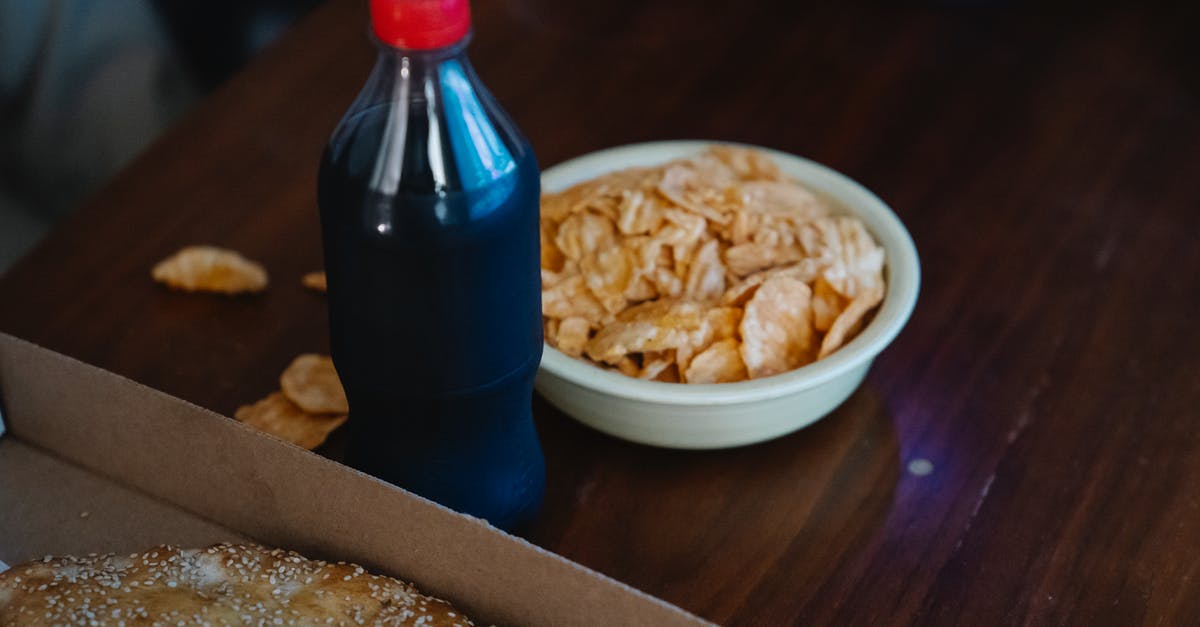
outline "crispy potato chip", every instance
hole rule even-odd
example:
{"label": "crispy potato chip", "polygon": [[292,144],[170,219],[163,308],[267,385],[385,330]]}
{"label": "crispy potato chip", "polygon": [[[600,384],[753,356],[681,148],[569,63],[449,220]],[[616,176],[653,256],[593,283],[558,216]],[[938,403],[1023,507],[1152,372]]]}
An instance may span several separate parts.
{"label": "crispy potato chip", "polygon": [[702,302],[719,300],[725,290],[725,268],[720,259],[719,242],[713,238],[698,248],[690,264],[685,287],[684,294],[690,299]]}
{"label": "crispy potato chip", "polygon": [[542,290],[542,307],[544,316],[561,319],[580,316],[596,323],[605,317],[605,310],[599,301],[588,291],[584,277],[576,275],[560,281],[551,288]]}
{"label": "crispy potato chip", "polygon": [[779,181],[786,181],[785,177],[777,165],[769,156],[758,150],[729,145],[713,145],[708,149],[708,153],[724,164],[743,180],[750,181],[758,180]]}
{"label": "crispy potato chip", "polygon": [[680,371],[676,363],[671,363],[654,377],[654,381],[670,383],[681,383]]}
{"label": "crispy potato chip", "polygon": [[736,339],[743,311],[737,307],[715,307],[705,312],[705,318],[712,330],[712,340]]}
{"label": "crispy potato chip", "polygon": [[662,267],[656,267],[648,277],[652,284],[655,286],[660,297],[676,298],[683,292],[683,281],[670,270]]}
{"label": "crispy potato chip", "polygon": [[667,167],[657,188],[659,192],[677,206],[695,214],[697,218],[711,221],[718,224],[725,224],[731,219],[709,205],[705,198],[703,187],[697,172],[692,168],[682,164]]}
{"label": "crispy potato chip", "polygon": [[735,283],[727,289],[720,300],[722,306],[741,306],[747,302],[761,283],[769,278],[777,276],[786,276],[810,284],[819,273],[820,269],[819,265],[812,259],[803,259],[797,262],[774,267],[749,275]]}
{"label": "crispy potato chip", "polygon": [[570,317],[562,320],[556,329],[557,335],[555,346],[565,353],[574,357],[580,357],[589,339],[591,324],[583,317]]}
{"label": "crispy potato chip", "polygon": [[847,307],[838,316],[821,342],[818,359],[824,358],[837,350],[851,337],[859,331],[862,323],[867,314],[883,300],[883,290],[864,292],[851,301]]}
{"label": "crispy potato chip", "polygon": [[540,272],[542,289],[544,291],[549,289],[558,284],[565,277],[561,273],[552,271],[543,267]]}
{"label": "crispy potato chip", "polygon": [[678,348],[694,341],[694,334],[703,334],[706,328],[701,307],[694,303],[680,302],[653,301],[629,309],[618,315],[616,320],[602,327],[588,343],[584,352],[594,360],[616,365],[627,354]]}
{"label": "crispy potato chip", "polygon": [[758,378],[768,376],[796,368],[810,361],[815,357],[810,288],[806,284],[789,277],[772,277],[764,282],[746,304],[740,327],[742,340],[741,355],[750,378]]}
{"label": "crispy potato chip", "polygon": [[675,364],[675,352],[671,350],[659,352],[648,352],[643,355],[643,365],[638,377],[643,379],[652,380],[656,380],[666,370]]}
{"label": "crispy potato chip", "polygon": [[152,271],[153,279],[171,288],[191,292],[207,292],[225,294],[255,293],[265,290],[268,284],[268,274],[260,264],[249,260],[234,251],[210,246],[188,246],[155,265]]}
{"label": "crispy potato chip", "polygon": [[263,432],[310,450],[317,448],[325,441],[329,434],[343,424],[347,420],[347,415],[314,415],[305,412],[285,397],[283,393],[277,391],[253,404],[240,407],[235,413],[236,419]]}
{"label": "crispy potato chip", "polygon": [[737,307],[743,307],[750,299],[766,277],[761,277],[752,281],[753,277],[749,277],[745,280],[736,282],[729,286],[719,301],[722,306]]}
{"label": "crispy potato chip", "polygon": [[590,212],[573,214],[560,225],[554,242],[563,255],[568,259],[579,262],[586,256],[600,250],[611,248],[615,243],[615,228],[611,220],[603,216]]}
{"label": "crispy potato chip", "polygon": [[649,195],[640,190],[625,190],[622,194],[622,198],[618,210],[617,228],[623,235],[641,235],[650,233],[656,230],[663,223],[662,205],[655,196]]}
{"label": "crispy potato chip", "polygon": [[543,221],[540,225],[540,243],[541,265],[543,272],[548,271],[557,273],[562,270],[566,258],[558,248],[550,232],[549,224]]}
{"label": "crispy potato chip", "polygon": [[743,211],[752,214],[765,214],[769,216],[785,218],[795,224],[802,224],[829,215],[829,209],[808,190],[795,184],[777,181],[754,181],[746,183],[738,188],[738,197]]}
{"label": "crispy potato chip", "polygon": [[304,275],[302,279],[302,284],[307,288],[323,293],[327,292],[327,278],[325,272],[322,271],[318,272],[312,272]]}
{"label": "crispy potato chip", "polygon": [[817,278],[813,285],[813,295],[812,300],[814,329],[823,332],[828,331],[842,312],[847,306],[850,300],[838,293],[823,276]]}
{"label": "crispy potato chip", "polygon": [[636,256],[633,251],[615,246],[585,256],[579,264],[589,290],[607,311],[614,314],[626,308],[627,304],[625,294],[636,277],[635,272]]}
{"label": "crispy potato chip", "polygon": [[348,413],[348,403],[341,383],[331,358],[327,356],[312,354],[302,354],[294,359],[280,376],[280,386],[284,395],[304,411],[311,413]]}
{"label": "crispy potato chip", "polygon": [[861,221],[846,215],[819,219],[805,225],[800,234],[801,245],[808,255],[818,260],[822,267],[821,274],[837,292],[849,298],[854,298],[860,293],[883,290],[884,284],[882,273],[884,262],[884,251],[875,242]]}
{"label": "crispy potato chip", "polygon": [[745,276],[775,266],[799,261],[805,258],[804,251],[797,246],[788,245],[780,246],[765,245],[754,242],[732,246],[725,251],[725,262],[729,269],[737,276]]}
{"label": "crispy potato chip", "polygon": [[[685,372],[690,362],[697,352],[696,346],[692,343],[685,343],[680,346],[674,352],[675,357],[674,362],[679,372]],[[704,343],[708,343],[706,340]],[[700,342],[696,342],[698,345]]]}
{"label": "crispy potato chip", "polygon": [[856,334],[884,293],[884,253],[858,218],[834,214],[820,196],[787,178],[769,154],[741,146],[715,146],[695,157],[614,172],[543,197],[541,219],[543,315],[547,342],[566,353],[631,376],[661,381],[716,382],[766,376],[791,369],[832,352]]}
{"label": "crispy potato chip", "polygon": [[654,283],[645,276],[638,275],[629,284],[623,294],[626,300],[635,304],[658,297],[658,291]]}
{"label": "crispy potato chip", "polygon": [[727,338],[714,343],[693,358],[685,373],[684,380],[688,383],[722,383],[740,381],[748,378],[747,370],[742,360],[738,342],[734,339]]}

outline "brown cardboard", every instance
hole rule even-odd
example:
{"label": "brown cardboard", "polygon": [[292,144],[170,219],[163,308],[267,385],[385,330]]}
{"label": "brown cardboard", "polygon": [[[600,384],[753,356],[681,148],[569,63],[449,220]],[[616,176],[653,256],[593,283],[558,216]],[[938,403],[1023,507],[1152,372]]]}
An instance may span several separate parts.
{"label": "brown cardboard", "polygon": [[123,378],[0,333],[0,390],[8,432],[0,441],[0,559],[11,564],[46,554],[129,551],[160,543],[194,546],[243,537],[320,558],[354,561],[380,572],[411,580],[428,593],[446,598],[481,620],[516,625],[698,625],[707,623],[677,608],[493,528],[309,452],[262,435],[241,424]]}

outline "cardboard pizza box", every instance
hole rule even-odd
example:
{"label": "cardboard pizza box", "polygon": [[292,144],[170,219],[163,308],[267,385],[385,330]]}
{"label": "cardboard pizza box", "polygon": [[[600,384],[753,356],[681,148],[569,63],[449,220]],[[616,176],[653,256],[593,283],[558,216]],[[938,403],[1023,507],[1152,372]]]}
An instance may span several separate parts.
{"label": "cardboard pizza box", "polygon": [[708,625],[680,609],[489,526],[485,521],[462,515],[345,466],[264,435],[237,422],[132,381],[0,333],[0,390],[5,432],[0,435],[0,559],[11,565],[50,554],[128,553],[159,544],[196,547],[235,539],[295,550],[312,558],[358,562],[375,572],[412,581],[426,593],[448,599],[478,620],[510,625]]}

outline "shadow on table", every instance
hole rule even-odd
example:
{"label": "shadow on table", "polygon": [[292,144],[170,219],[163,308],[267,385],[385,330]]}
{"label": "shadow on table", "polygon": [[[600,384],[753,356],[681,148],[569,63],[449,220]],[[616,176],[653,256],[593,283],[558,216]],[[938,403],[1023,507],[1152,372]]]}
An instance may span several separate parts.
{"label": "shadow on table", "polygon": [[601,434],[570,419],[537,396],[534,406],[548,464],[548,490],[541,520],[526,536],[533,542],[667,600],[707,598],[706,607],[686,607],[718,622],[753,599],[802,596],[863,546],[883,522],[891,506],[900,470],[896,430],[882,398],[872,388],[862,387],[837,411],[810,427],[771,442],[722,451],[679,451],[632,444]]}

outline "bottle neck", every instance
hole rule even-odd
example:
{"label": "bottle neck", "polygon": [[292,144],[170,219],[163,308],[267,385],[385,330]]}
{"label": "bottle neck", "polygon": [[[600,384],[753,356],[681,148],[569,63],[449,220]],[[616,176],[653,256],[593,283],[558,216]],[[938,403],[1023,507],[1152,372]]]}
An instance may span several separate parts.
{"label": "bottle neck", "polygon": [[376,62],[357,104],[360,108],[383,102],[406,103],[440,108],[442,84],[448,74],[460,75],[470,82],[475,83],[474,73],[466,53],[470,38],[469,34],[452,45],[433,49],[412,49],[392,46],[375,39],[378,52]]}
{"label": "bottle neck", "polygon": [[450,59],[466,59],[465,53],[473,34],[469,32],[460,39],[454,43],[443,47],[428,49],[413,49],[400,47],[388,44],[373,36],[372,40],[378,50],[377,63],[388,61],[397,62],[403,59],[408,59],[410,65],[416,63],[431,65]]}
{"label": "bottle neck", "polygon": [[453,45],[427,50],[414,50],[379,44],[377,62],[365,86],[331,139],[336,159],[362,127],[363,120],[374,120],[379,128],[370,132],[378,141],[367,177],[368,188],[384,196],[394,196],[404,183],[436,193],[458,190],[471,191],[493,186],[496,181],[509,177],[527,150],[527,144],[475,74],[465,52],[470,36],[465,36]]}

